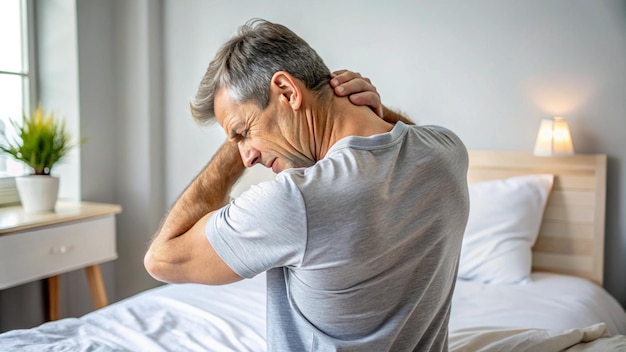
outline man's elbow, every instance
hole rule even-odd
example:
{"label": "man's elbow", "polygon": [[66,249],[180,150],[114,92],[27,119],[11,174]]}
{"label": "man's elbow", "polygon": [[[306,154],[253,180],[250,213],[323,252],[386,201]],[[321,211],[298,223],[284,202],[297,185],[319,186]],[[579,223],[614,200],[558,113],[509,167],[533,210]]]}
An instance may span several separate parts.
{"label": "man's elbow", "polygon": [[146,253],[143,260],[146,271],[154,278],[158,280],[160,276],[158,270],[158,265],[153,257],[151,249],[149,249]]}
{"label": "man's elbow", "polygon": [[156,280],[168,283],[172,283],[172,280],[170,270],[171,266],[165,261],[157,255],[152,247],[145,253],[144,259],[144,266],[147,272]]}

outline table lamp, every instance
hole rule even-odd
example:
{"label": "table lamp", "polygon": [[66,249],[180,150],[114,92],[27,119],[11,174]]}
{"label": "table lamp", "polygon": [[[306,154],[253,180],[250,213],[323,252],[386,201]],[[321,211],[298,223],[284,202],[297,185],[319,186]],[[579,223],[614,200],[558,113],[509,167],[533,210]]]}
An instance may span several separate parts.
{"label": "table lamp", "polygon": [[566,121],[560,117],[555,117],[551,119],[543,119],[540,126],[534,150],[534,154],[540,156],[567,156],[575,154],[569,129]]}

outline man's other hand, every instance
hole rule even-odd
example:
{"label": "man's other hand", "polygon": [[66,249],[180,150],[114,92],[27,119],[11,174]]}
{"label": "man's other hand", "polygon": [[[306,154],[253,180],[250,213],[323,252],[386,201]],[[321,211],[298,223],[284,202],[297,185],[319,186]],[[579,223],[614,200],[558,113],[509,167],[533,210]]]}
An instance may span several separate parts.
{"label": "man's other hand", "polygon": [[347,96],[350,101],[356,105],[370,107],[379,117],[383,118],[383,106],[379,95],[375,87],[368,78],[363,77],[358,73],[347,70],[339,70],[331,73],[331,79],[330,83],[333,88],[336,95],[342,97]]}

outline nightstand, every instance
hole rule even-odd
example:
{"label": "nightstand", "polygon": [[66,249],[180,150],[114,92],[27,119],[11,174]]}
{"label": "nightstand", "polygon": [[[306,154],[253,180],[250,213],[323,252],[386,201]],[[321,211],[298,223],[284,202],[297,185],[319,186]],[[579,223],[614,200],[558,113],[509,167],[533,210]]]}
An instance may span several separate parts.
{"label": "nightstand", "polygon": [[85,202],[66,202],[58,201],[54,212],[35,214],[26,214],[20,206],[6,207],[0,208],[0,290],[40,279],[46,279],[48,295],[47,316],[49,320],[59,319],[59,306],[58,283],[60,274],[82,268],[86,270],[88,282],[95,308],[100,308],[108,304],[105,290],[98,264],[117,259],[115,232],[115,214],[121,213],[120,205]]}

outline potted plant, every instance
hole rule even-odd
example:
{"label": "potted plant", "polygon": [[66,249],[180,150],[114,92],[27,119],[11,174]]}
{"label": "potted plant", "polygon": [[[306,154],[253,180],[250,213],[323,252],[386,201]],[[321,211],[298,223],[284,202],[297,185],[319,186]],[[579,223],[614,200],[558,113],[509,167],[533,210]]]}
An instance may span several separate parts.
{"label": "potted plant", "polygon": [[8,154],[17,160],[24,163],[33,170],[32,174],[16,177],[16,184],[21,203],[26,213],[46,212],[53,211],[58,197],[59,181],[58,177],[51,176],[51,171],[54,165],[65,157],[74,145],[71,142],[71,137],[66,128],[64,120],[55,118],[54,113],[45,113],[40,104],[37,109],[28,117],[24,114],[21,125],[14,120],[12,123],[17,132],[17,138],[14,142],[7,141],[7,146],[0,146],[0,150]]}

